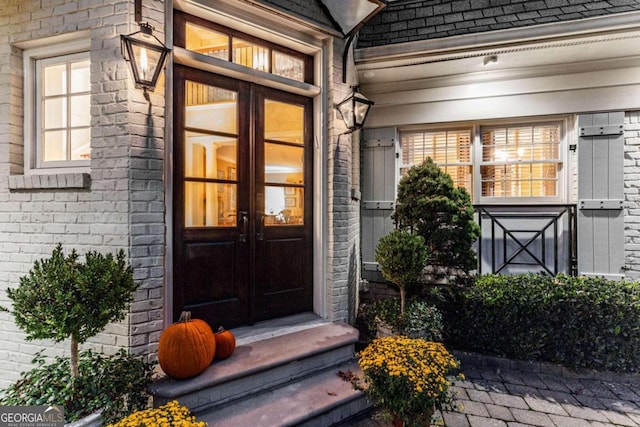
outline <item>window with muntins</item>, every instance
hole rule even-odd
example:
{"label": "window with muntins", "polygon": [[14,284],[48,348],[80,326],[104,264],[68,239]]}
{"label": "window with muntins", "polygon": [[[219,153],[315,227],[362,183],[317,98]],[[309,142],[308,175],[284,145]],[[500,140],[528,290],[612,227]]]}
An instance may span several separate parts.
{"label": "window with muntins", "polygon": [[481,128],[482,157],[480,170],[481,180],[481,197],[507,198],[512,197],[526,198],[537,197],[557,197],[559,193],[559,173],[561,165],[560,155],[561,129],[560,123],[521,125]]}
{"label": "window with muntins", "polygon": [[35,60],[35,78],[36,90],[34,107],[36,120],[34,124],[35,144],[35,164],[37,168],[50,168],[88,165],[90,158],[90,89],[90,64],[88,51],[73,54]]}
{"label": "window with muntins", "polygon": [[455,184],[466,189],[475,203],[494,202],[499,203],[512,202],[521,203],[562,201],[562,177],[563,163],[562,159],[563,121],[529,124],[490,125],[486,126],[472,125],[466,127],[440,130],[410,130],[401,132],[402,161],[400,168],[401,177],[412,166],[422,163],[429,156],[446,172],[451,176]]}
{"label": "window with muntins", "polygon": [[473,193],[473,172],[471,158],[471,129],[450,130],[403,132],[401,137],[402,153],[401,175],[405,175],[410,167],[424,162],[427,158],[431,158],[446,172],[450,175],[457,186],[465,188],[469,193]]}
{"label": "window with muntins", "polygon": [[24,76],[24,175],[37,174],[80,173],[89,172],[91,153],[91,117],[90,40],[86,32],[82,32],[72,39],[68,34],[63,38],[55,37],[55,41],[51,40],[30,42],[33,46],[23,51]]}
{"label": "window with muntins", "polygon": [[175,15],[175,45],[196,53],[237,64],[251,69],[300,82],[313,83],[312,57],[296,51],[211,22],[177,11]]}

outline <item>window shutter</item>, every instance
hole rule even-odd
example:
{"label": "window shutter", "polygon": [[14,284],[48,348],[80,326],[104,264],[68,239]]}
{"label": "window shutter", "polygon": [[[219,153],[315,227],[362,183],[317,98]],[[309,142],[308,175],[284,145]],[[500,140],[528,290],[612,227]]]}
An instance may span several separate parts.
{"label": "window shutter", "polygon": [[361,222],[363,278],[372,279],[378,276],[378,265],[375,261],[375,249],[379,239],[390,232],[394,227],[391,216],[395,207],[398,174],[397,169],[398,138],[396,128],[381,128],[377,129],[364,129],[363,160],[361,172],[362,180],[362,201],[361,205],[362,213]]}
{"label": "window shutter", "polygon": [[577,220],[578,242],[578,274],[588,276],[599,276],[611,279],[620,279],[624,277],[624,225],[623,204],[624,112],[613,112],[581,115],[578,119],[579,135],[578,158],[578,216]]}

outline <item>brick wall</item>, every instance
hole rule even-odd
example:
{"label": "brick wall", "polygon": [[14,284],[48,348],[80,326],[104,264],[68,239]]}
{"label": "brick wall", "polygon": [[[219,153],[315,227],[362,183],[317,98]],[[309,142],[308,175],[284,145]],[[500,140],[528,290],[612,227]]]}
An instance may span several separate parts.
{"label": "brick wall", "polygon": [[625,114],[625,132],[624,187],[625,207],[624,211],[625,219],[625,265],[627,269],[626,275],[629,279],[636,280],[640,280],[640,111],[630,111]]}
{"label": "brick wall", "polygon": [[[328,213],[329,234],[328,249],[328,310],[331,320],[353,321],[355,304],[360,274],[360,251],[359,247],[360,207],[359,201],[351,199],[351,188],[359,188],[359,172],[353,167],[359,156],[359,134],[341,135],[345,130],[344,124],[332,109],[329,113],[329,128],[327,144],[328,170]],[[328,105],[335,105],[350,93],[350,86],[355,84],[355,69],[352,62],[348,66],[347,84],[342,83],[342,54],[345,44],[343,39],[334,39],[329,58],[330,67],[329,78]]]}
{"label": "brick wall", "polygon": [[[110,251],[125,249],[134,268],[135,279],[142,284],[125,322],[110,326],[85,346],[110,354],[123,346],[137,353],[148,353],[153,360],[163,325],[163,293],[165,261],[164,127],[164,96],[161,82],[148,103],[133,85],[127,65],[121,57],[119,36],[137,30],[133,22],[133,0],[10,0],[0,5],[0,55],[8,60],[0,63],[0,136],[0,304],[9,305],[5,289],[17,286],[19,278],[28,272],[35,260],[48,256],[58,241],[83,253],[89,250]],[[22,131],[23,105],[22,47],[24,42],[85,30],[91,42],[91,143],[92,153],[90,173],[31,177],[23,175],[24,144]],[[331,320],[348,320],[354,317],[354,301],[359,280],[359,203],[351,198],[351,187],[358,187],[359,175],[353,164],[359,151],[357,134],[336,138],[345,128],[330,108],[328,144],[328,240],[327,244],[328,316]],[[55,345],[48,341],[26,342],[8,314],[0,312],[0,390],[17,379],[20,372],[29,369],[33,354],[46,346],[48,356],[67,353],[68,342]],[[329,106],[340,100],[349,92],[349,85],[341,84],[344,41],[337,39],[329,50],[329,86],[337,88],[327,92]],[[164,24],[164,0],[145,0],[143,15],[156,29],[155,33],[162,41]],[[319,6],[313,2],[285,2],[299,16],[317,16]],[[354,80],[355,72],[351,63],[349,80]]]}
{"label": "brick wall", "polygon": [[555,22],[575,20],[597,16],[640,10],[640,3],[636,1],[616,0],[545,0],[533,1],[511,0],[436,0],[412,1],[393,1],[380,13],[361,29],[358,44],[360,48],[438,38],[512,28],[516,28]]}
{"label": "brick wall", "polygon": [[[161,90],[151,95],[151,105],[145,101],[141,92],[133,89],[127,65],[121,57],[119,36],[137,30],[133,18],[133,2],[125,0],[9,0],[0,5],[0,54],[3,59],[0,63],[0,197],[0,304],[9,306],[4,289],[17,286],[19,278],[31,268],[33,261],[48,256],[56,243],[61,242],[68,249],[74,247],[81,253],[91,250],[106,252],[123,248],[129,255],[136,278],[141,284],[129,317],[122,324],[112,325],[86,345],[109,354],[124,346],[138,352],[149,351],[153,355],[162,325],[162,285],[164,254],[163,143],[164,121],[164,97]],[[87,31],[91,40],[91,170],[89,175],[73,174],[32,177],[22,175],[24,148],[22,129],[23,110],[22,51],[15,44],[83,30]],[[23,333],[15,327],[10,315],[0,312],[0,390],[17,379],[20,372],[30,368],[30,362],[35,352],[45,347],[49,356],[66,353],[67,343],[52,345],[50,341],[25,342]],[[143,17],[154,25],[161,40],[164,26],[164,0],[144,1]]]}

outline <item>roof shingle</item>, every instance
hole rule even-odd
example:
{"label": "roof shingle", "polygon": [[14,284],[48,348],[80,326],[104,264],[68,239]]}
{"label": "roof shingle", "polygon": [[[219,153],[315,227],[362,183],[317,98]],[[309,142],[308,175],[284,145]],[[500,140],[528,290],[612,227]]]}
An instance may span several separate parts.
{"label": "roof shingle", "polygon": [[363,48],[412,41],[441,38],[456,35],[476,33],[581,19],[590,17],[636,11],[640,11],[640,0],[532,0],[528,1],[518,0],[399,0],[390,2],[388,6],[361,29],[358,41],[358,48]]}

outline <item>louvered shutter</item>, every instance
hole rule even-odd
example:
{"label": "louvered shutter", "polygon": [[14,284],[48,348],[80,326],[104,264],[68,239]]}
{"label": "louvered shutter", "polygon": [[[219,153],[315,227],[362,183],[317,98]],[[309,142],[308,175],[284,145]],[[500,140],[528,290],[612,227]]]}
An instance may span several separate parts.
{"label": "louvered shutter", "polygon": [[363,160],[361,171],[362,183],[361,224],[362,228],[361,237],[361,244],[363,267],[363,277],[367,279],[379,279],[378,265],[375,261],[375,249],[379,239],[390,232],[395,227],[391,218],[395,205],[398,171],[397,165],[398,159],[398,140],[396,128],[364,129]]}
{"label": "louvered shutter", "polygon": [[598,276],[613,279],[624,278],[624,227],[623,206],[624,112],[613,112],[581,115],[578,119],[579,134],[578,157],[578,212],[577,216],[578,242],[578,273],[587,276]]}

